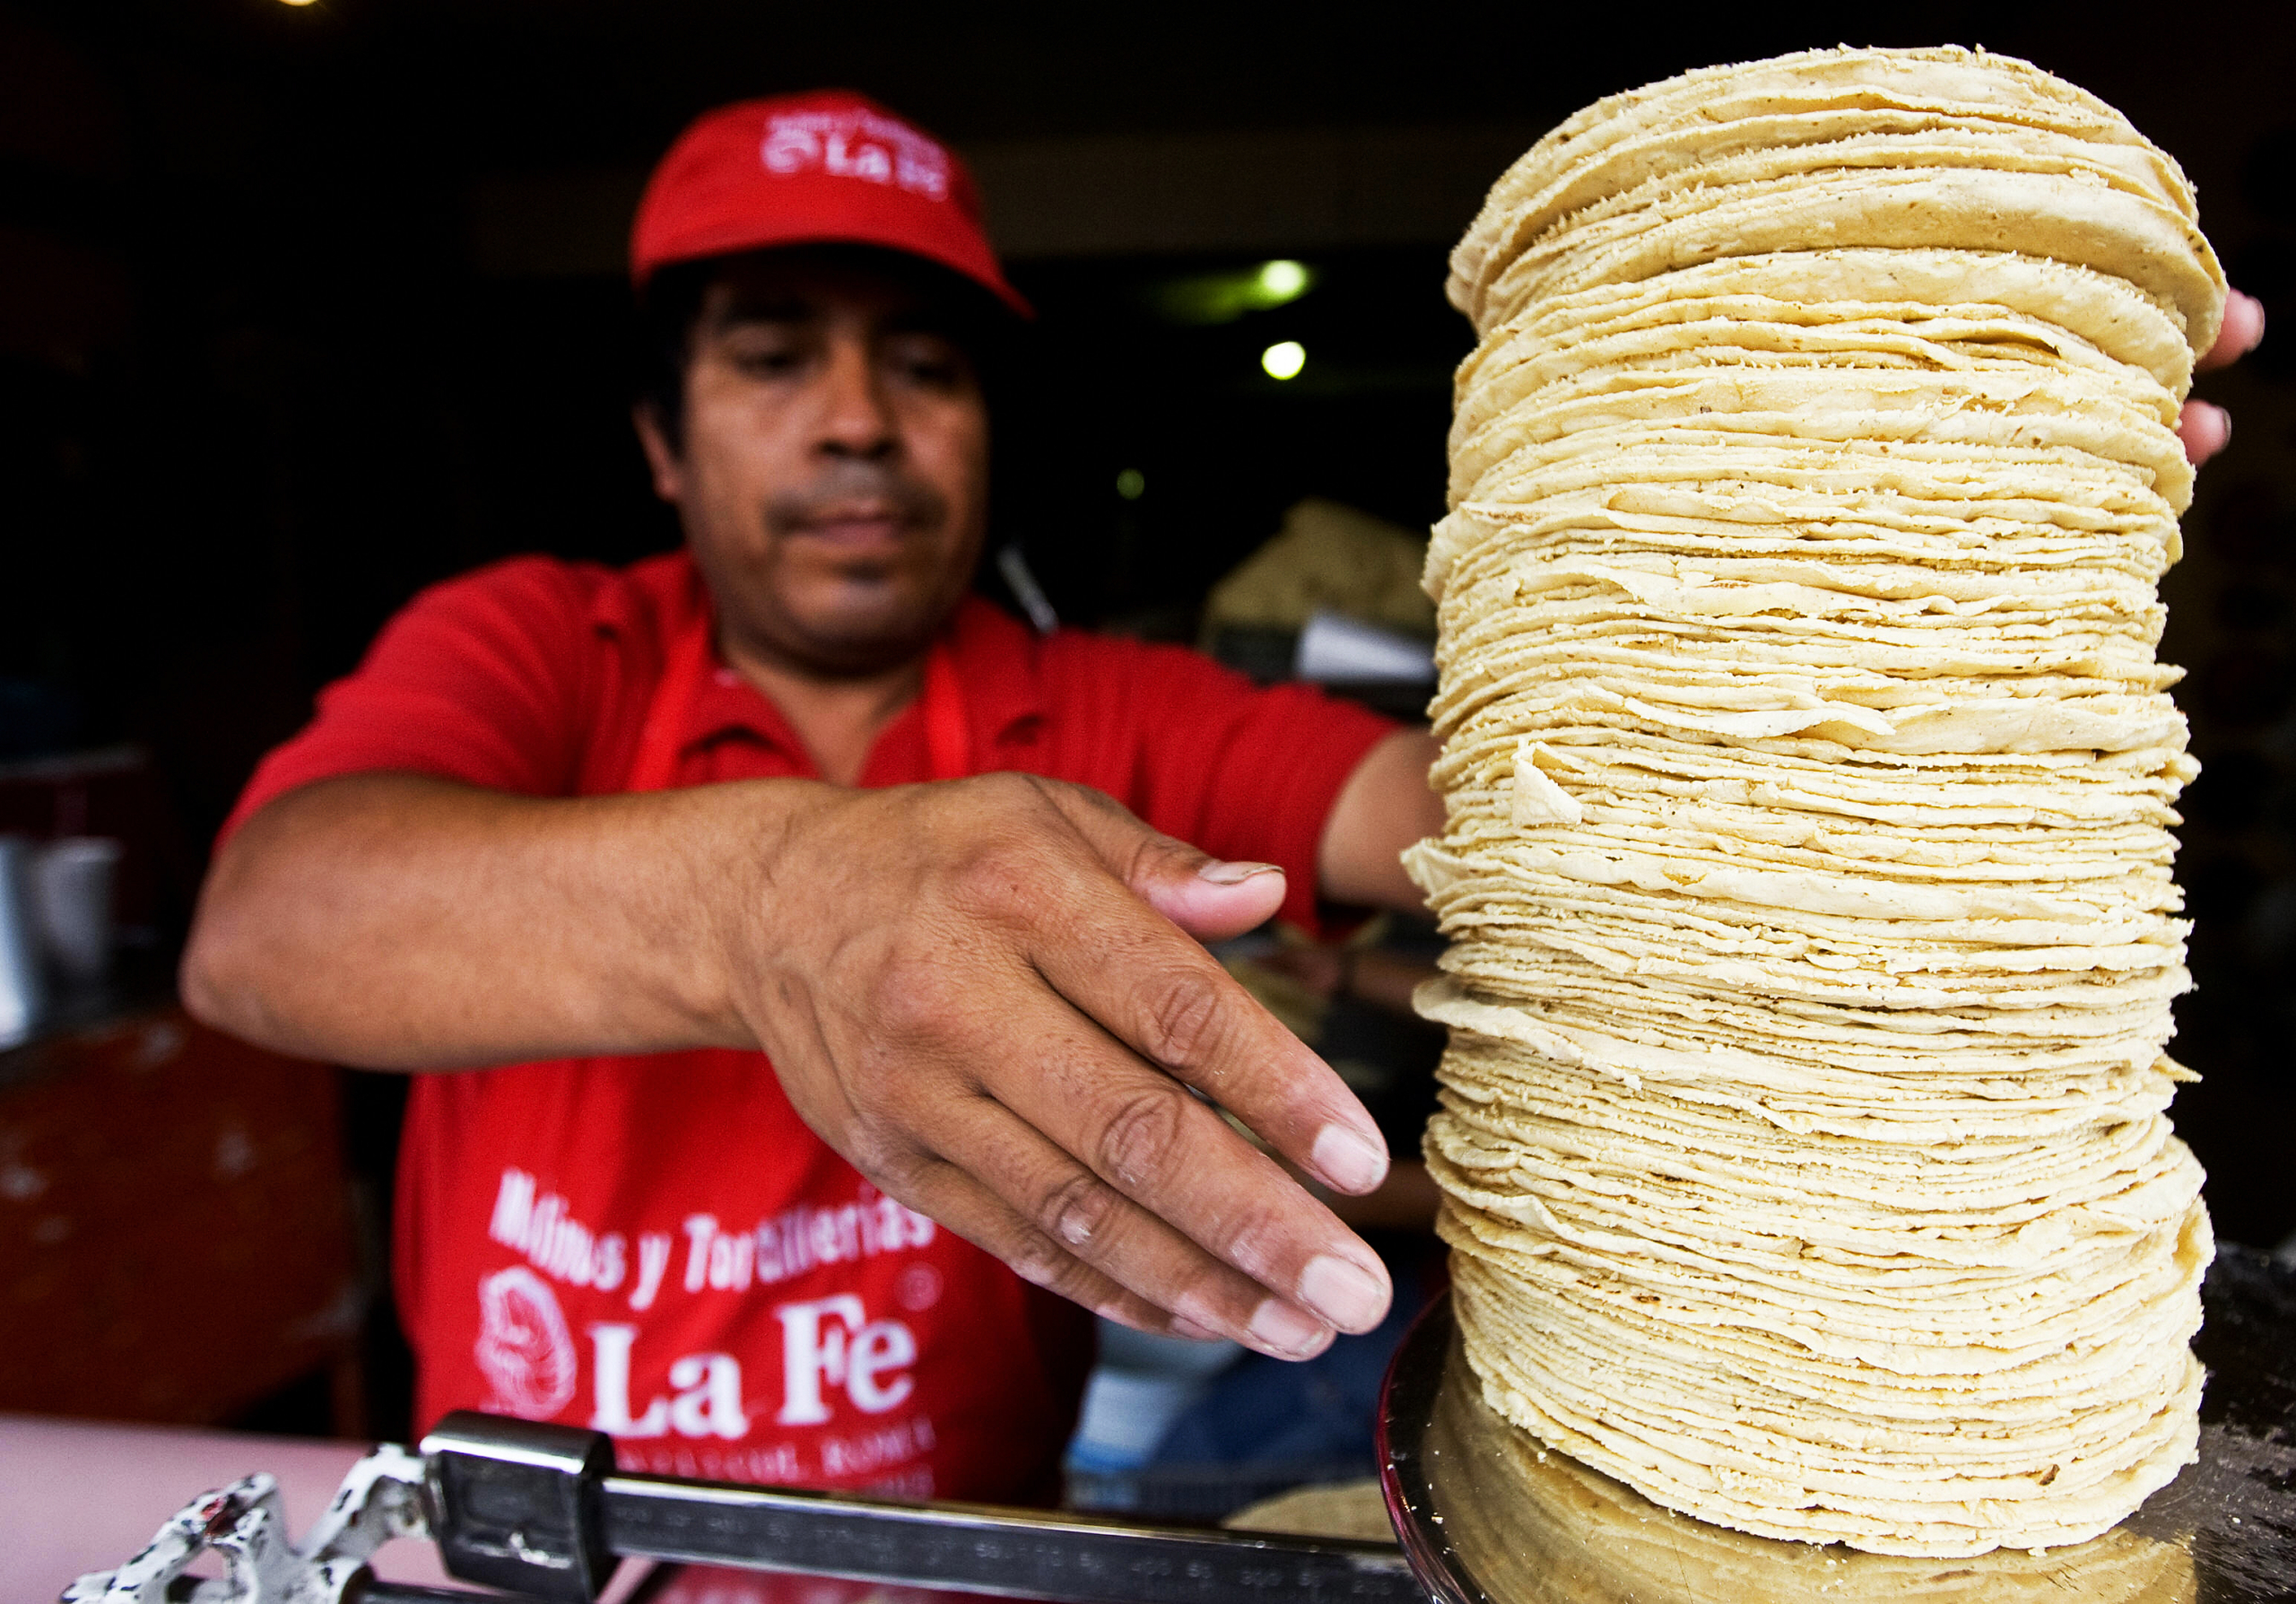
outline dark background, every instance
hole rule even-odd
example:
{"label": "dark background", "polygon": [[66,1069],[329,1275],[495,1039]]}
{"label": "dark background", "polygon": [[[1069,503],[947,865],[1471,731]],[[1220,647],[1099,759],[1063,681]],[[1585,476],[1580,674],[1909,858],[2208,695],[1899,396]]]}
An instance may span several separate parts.
{"label": "dark background", "polygon": [[[2296,565],[2296,37],[2285,9],[1943,4],[1911,10],[1444,7],[855,7],[613,0],[121,0],[106,4],[22,2],[0,8],[0,761],[132,740],[150,752],[184,850],[161,888],[161,925],[179,928],[206,840],[257,755],[305,718],[313,689],[350,667],[378,624],[422,584],[514,551],[625,560],[674,540],[629,437],[620,231],[647,164],[696,111],[726,99],[839,83],[878,94],[974,158],[1018,283],[1042,309],[1031,380],[999,417],[997,538],[1020,542],[1067,618],[1186,637],[1206,585],[1268,535],[1293,499],[1324,493],[1419,527],[1439,513],[1448,370],[1470,342],[1439,296],[1444,253],[1504,162],[1559,118],[1599,95],[1696,65],[1832,42],[1980,43],[2035,60],[2112,100],[2187,166],[2219,251],[2284,327],[2244,369],[2202,384],[2238,415],[2234,445],[2205,475],[2171,596],[2170,657],[2194,669],[2181,693],[2207,773],[2191,791],[2181,871],[2199,926],[2178,1052],[2207,1077],[2178,1101],[2223,1235],[2270,1244],[2296,1228],[2289,1148],[2296,1118],[2296,719],[2290,699]],[[1154,309],[1159,285],[1280,254],[1310,263],[1319,284],[1292,305],[1209,327],[1171,324]],[[1257,351],[1283,337],[1307,344],[1309,368],[1287,386],[1257,372]],[[1138,501],[1116,494],[1122,468],[1145,475]]]}

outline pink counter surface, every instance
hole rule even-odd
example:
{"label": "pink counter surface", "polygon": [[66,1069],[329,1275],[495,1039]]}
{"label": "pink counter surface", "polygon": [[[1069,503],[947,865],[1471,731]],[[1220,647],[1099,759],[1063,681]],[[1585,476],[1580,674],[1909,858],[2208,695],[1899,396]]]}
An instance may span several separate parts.
{"label": "pink counter surface", "polygon": [[[65,1586],[85,1572],[114,1568],[142,1549],[168,1518],[203,1493],[260,1469],[277,1478],[298,1539],[317,1519],[366,1444],[94,1422],[0,1413],[0,1604],[51,1604]],[[648,1604],[952,1604],[964,1596],[903,1587],[695,1567],[688,1569],[651,1598]],[[454,1586],[428,1544],[404,1539],[382,1548],[374,1560],[375,1573],[390,1581]],[[600,1604],[619,1604],[645,1579],[647,1566],[633,1562],[623,1565]]]}
{"label": "pink counter surface", "polygon": [[[0,1414],[0,1551],[8,1556],[0,1584],[0,1604],[52,1604],[64,1587],[83,1573],[116,1567],[143,1548],[166,1520],[200,1494],[260,1469],[280,1480],[293,1531],[300,1537],[320,1516],[350,1466],[366,1451],[364,1444]],[[403,1540],[382,1550],[374,1569],[390,1580],[445,1585],[449,1582],[428,1546]]]}

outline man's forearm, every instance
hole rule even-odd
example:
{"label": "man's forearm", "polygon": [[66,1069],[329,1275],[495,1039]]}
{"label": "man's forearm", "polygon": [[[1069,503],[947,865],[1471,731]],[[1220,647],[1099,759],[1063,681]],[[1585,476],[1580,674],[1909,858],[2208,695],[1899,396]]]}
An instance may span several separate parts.
{"label": "man's forearm", "polygon": [[818,786],[804,780],[769,780],[640,796],[549,801],[513,797],[417,774],[370,773],[316,783],[265,806],[222,849],[203,895],[182,975],[185,1003],[202,1020],[282,1051],[376,1068],[456,1068],[565,1055],[756,1044],[732,1002],[723,962],[729,908],[744,893],[727,883]]}
{"label": "man's forearm", "polygon": [[1387,1167],[1376,1127],[1337,1076],[1251,1000],[1202,946],[1261,923],[1283,899],[1274,865],[1221,863],[1152,831],[1106,796],[1056,781],[1003,772],[936,784],[857,790],[781,779],[589,800],[533,801],[403,774],[342,778],[287,795],[262,809],[218,854],[185,965],[186,998],[203,1019],[285,1050],[350,1063],[413,1068],[719,1044],[763,1048],[796,1113],[880,1189],[996,1253],[1030,1279],[1148,1329],[1225,1335],[1291,1357],[1378,1321],[1389,1295],[1379,1260],[1194,1094],[1210,1096],[1283,1155],[1339,1191],[1370,1190]]}
{"label": "man's forearm", "polygon": [[1343,787],[1326,825],[1318,850],[1319,892],[1335,902],[1422,912],[1424,896],[1403,871],[1398,854],[1422,837],[1441,833],[1445,817],[1442,801],[1428,786],[1427,773],[1440,745],[1425,731],[1401,729],[1387,736],[1365,754]]}

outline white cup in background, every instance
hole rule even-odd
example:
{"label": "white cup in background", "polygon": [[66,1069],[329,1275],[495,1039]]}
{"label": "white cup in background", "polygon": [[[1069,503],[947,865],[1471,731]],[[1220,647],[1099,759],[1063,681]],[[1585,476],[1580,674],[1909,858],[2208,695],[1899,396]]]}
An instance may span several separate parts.
{"label": "white cup in background", "polygon": [[46,993],[39,955],[40,942],[31,886],[35,845],[22,837],[0,835],[0,1049],[13,1047],[29,1039],[45,1010]]}
{"label": "white cup in background", "polygon": [[109,837],[83,836],[60,838],[37,850],[31,867],[31,888],[43,947],[58,977],[69,983],[100,980],[109,969],[114,944],[113,891],[123,843]]}

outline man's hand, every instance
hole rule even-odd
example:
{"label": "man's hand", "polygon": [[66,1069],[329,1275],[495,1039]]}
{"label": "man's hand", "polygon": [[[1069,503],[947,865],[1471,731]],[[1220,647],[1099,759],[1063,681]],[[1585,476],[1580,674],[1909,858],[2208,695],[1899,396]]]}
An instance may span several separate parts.
{"label": "man's hand", "polygon": [[1212,1098],[1280,1154],[1338,1192],[1369,1192],[1387,1170],[1377,1127],[1334,1073],[1248,997],[1199,945],[1256,926],[1282,902],[1283,875],[1265,865],[1222,864],[1152,831],[1100,793],[1015,774],[863,792],[795,780],[740,782],[641,796],[536,801],[408,774],[373,773],[312,784],[266,806],[218,853],[184,965],[184,998],[200,1018],[280,1050],[337,1062],[411,1069],[716,1045],[763,1047],[802,1117],[884,1191],[940,1219],[1036,1280],[1129,1324],[1235,1338],[1294,1358],[1382,1318],[1391,1293],[1378,1258],[1188,1088]]}
{"label": "man's hand", "polygon": [[995,775],[944,784],[822,795],[793,819],[761,868],[737,963],[737,1004],[805,1120],[882,1188],[995,1252],[1025,1277],[1127,1324],[1196,1336],[1225,1335],[1287,1358],[1319,1352],[1337,1329],[1367,1330],[1385,1314],[1391,1291],[1378,1258],[1188,1088],[1214,1101],[1279,1153],[1339,1192],[1371,1191],[1388,1164],[1376,1126],[1335,1074],[1260,1007],[1191,937],[1218,940],[1259,924],[1281,903],[1284,878],[1271,866],[1218,862],[1148,828],[1101,793],[1030,776]]}
{"label": "man's hand", "polygon": [[[2265,312],[2260,301],[2237,290],[2231,291],[2219,334],[2212,348],[2195,363],[2198,371],[2229,366],[2259,344],[2265,330]],[[2231,437],[2231,418],[2223,407],[2205,400],[2191,400],[2184,404],[2177,428],[2189,462],[2198,466],[2224,448]]]}

